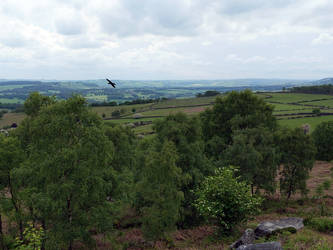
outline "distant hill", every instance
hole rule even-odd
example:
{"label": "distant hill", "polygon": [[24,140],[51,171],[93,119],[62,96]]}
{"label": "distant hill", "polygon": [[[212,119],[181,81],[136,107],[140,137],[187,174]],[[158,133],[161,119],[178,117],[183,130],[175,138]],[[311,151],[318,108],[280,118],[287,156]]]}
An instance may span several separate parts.
{"label": "distant hill", "polygon": [[324,85],[333,84],[333,78],[324,78],[322,79],[310,82],[311,85]]}

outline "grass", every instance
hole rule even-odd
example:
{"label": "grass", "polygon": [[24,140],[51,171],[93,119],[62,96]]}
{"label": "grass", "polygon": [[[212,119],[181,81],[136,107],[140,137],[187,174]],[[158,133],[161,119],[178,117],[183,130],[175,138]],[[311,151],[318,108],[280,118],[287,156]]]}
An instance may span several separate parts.
{"label": "grass", "polygon": [[144,134],[149,133],[153,131],[153,124],[147,124],[149,125],[139,126],[133,129],[134,133],[137,134]]}
{"label": "grass", "polygon": [[323,100],[319,101],[309,102],[303,103],[306,104],[317,106],[324,106],[329,108],[333,108],[333,99],[329,100]]}
{"label": "grass", "polygon": [[9,126],[13,124],[11,123],[17,123],[17,124],[21,122],[26,116],[24,113],[5,113],[1,119],[0,117],[0,128],[3,128],[5,126]]}
{"label": "grass", "polygon": [[212,103],[215,101],[216,97],[202,97],[200,98],[195,98],[177,99],[173,99],[165,101],[163,101],[159,103],[154,105],[153,107],[156,108],[175,107],[180,106],[202,105],[207,105]]}
{"label": "grass", "polygon": [[11,99],[5,98],[0,98],[0,103],[15,103],[13,104],[20,103],[24,103],[24,100],[16,98]]}
{"label": "grass", "polygon": [[315,100],[322,99],[332,99],[333,97],[333,96],[328,95],[310,94],[290,93],[274,93],[269,92],[260,94],[261,95],[268,96],[272,96],[271,98],[267,98],[265,99],[269,102],[276,102],[287,103],[298,102]]}
{"label": "grass", "polygon": [[113,123],[118,124],[132,123],[140,121],[154,121],[159,119],[163,119],[161,118],[147,118],[133,119],[130,118],[126,119],[118,119],[106,120],[105,122]]}
{"label": "grass", "polygon": [[309,124],[311,128],[310,131],[310,133],[314,131],[314,130],[321,122],[328,121],[333,121],[333,115],[331,116],[325,116],[313,117],[294,119],[286,119],[278,120],[278,123],[282,126],[286,126],[290,128],[293,128],[300,127],[304,124]]}
{"label": "grass", "polygon": [[[270,104],[274,106],[274,111],[278,111],[283,110],[283,111],[288,110],[300,110],[308,108],[310,108],[305,106],[299,105],[285,104],[269,103]],[[268,103],[268,100],[267,101]]]}
{"label": "grass", "polygon": [[150,103],[146,104],[142,104],[130,105],[112,106],[94,107],[91,109],[99,115],[102,116],[103,112],[106,116],[106,118],[110,118],[111,117],[111,113],[116,110],[124,110],[124,114],[130,115],[133,114],[132,110],[133,108],[136,109],[136,112],[139,112],[143,110],[149,109],[149,107],[153,104]]}

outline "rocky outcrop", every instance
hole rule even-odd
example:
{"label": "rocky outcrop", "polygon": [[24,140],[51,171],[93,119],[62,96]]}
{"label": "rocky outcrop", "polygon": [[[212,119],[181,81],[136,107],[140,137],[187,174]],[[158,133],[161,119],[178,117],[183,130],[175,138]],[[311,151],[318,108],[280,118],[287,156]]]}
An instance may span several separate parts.
{"label": "rocky outcrop", "polygon": [[251,244],[253,243],[255,239],[255,235],[253,230],[251,229],[246,229],[242,236],[239,240],[235,242],[231,245],[230,244],[230,248],[234,249],[237,248],[242,245],[246,245]]}
{"label": "rocky outcrop", "polygon": [[263,243],[253,244],[243,245],[238,247],[237,250],[281,250],[283,249],[280,242],[266,242],[268,243]]}
{"label": "rocky outcrop", "polygon": [[288,230],[294,232],[304,227],[303,220],[304,219],[300,218],[293,217],[291,218],[286,218],[278,220],[272,221],[267,221],[260,223],[256,229],[255,228],[255,233],[256,237],[259,237],[268,236],[277,231],[286,230]]}
{"label": "rocky outcrop", "polygon": [[278,220],[261,222],[254,231],[251,229],[246,229],[244,233],[241,238],[230,246],[231,249],[245,250],[277,250],[282,249],[280,242],[272,242],[257,244],[252,244],[257,238],[269,236],[274,233],[286,230],[293,232],[295,232],[300,229],[304,227],[303,220],[302,218],[292,217],[290,218],[286,218]]}

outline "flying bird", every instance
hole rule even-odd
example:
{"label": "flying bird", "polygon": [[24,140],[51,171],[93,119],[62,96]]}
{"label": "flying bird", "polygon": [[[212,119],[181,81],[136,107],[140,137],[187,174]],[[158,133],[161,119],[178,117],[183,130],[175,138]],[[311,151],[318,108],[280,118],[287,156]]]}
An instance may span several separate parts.
{"label": "flying bird", "polygon": [[115,86],[116,84],[110,80],[106,78],[107,82],[108,80],[108,84],[110,84],[113,88],[117,87]]}

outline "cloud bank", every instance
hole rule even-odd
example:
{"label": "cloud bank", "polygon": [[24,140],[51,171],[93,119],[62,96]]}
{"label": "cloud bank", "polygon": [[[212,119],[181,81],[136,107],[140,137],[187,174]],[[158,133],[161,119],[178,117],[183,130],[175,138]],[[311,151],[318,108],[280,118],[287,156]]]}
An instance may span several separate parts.
{"label": "cloud bank", "polygon": [[0,78],[69,79],[92,79],[108,77],[115,79],[210,79],[233,78],[294,78],[311,79],[332,76],[333,65],[333,2],[329,0],[246,0],[170,0],[166,1],[154,0],[135,1],[131,0],[45,0],[41,1],[27,0],[1,0],[0,5]]}

